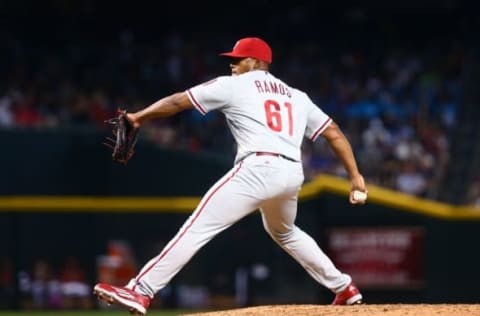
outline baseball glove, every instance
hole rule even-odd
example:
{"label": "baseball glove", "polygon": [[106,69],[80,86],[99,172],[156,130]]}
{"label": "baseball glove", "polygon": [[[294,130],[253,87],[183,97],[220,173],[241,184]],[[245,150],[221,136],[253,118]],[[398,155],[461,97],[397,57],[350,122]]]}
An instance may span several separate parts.
{"label": "baseball glove", "polygon": [[117,116],[105,121],[107,123],[112,125],[112,130],[114,138],[107,137],[106,142],[102,143],[111,149],[112,149],[112,160],[125,164],[131,159],[134,153],[134,148],[136,144],[138,137],[138,128],[135,128],[130,120],[127,116],[126,110],[118,109],[118,114]]}

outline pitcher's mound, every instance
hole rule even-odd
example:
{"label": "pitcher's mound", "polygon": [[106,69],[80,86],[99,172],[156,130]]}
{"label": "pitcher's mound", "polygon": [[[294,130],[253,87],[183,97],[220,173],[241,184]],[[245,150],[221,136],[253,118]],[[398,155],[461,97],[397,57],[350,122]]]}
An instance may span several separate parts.
{"label": "pitcher's mound", "polygon": [[301,316],[480,316],[480,304],[385,304],[371,305],[365,304],[363,305],[346,306],[304,305],[283,305],[261,306],[220,311],[191,314],[187,316],[280,316],[284,315]]}

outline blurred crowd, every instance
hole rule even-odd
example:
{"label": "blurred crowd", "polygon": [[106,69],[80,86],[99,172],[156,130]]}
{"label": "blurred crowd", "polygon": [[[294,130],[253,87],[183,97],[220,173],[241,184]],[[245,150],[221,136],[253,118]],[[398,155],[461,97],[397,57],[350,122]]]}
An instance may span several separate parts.
{"label": "blurred crowd", "polygon": [[[97,256],[94,260],[90,259],[82,261],[79,256],[69,255],[59,255],[54,259],[50,256],[35,257],[30,263],[17,270],[14,269],[13,257],[5,256],[0,257],[0,310],[6,309],[37,310],[88,310],[96,308],[104,309],[113,307],[101,303],[92,296],[93,284],[99,282],[117,285],[127,284],[136,274],[138,267],[136,261],[139,252],[134,251],[129,241],[123,240],[109,240],[106,246],[106,252]],[[162,289],[151,303],[150,308],[194,308],[199,309],[228,307],[220,304],[235,304],[232,293],[231,275],[225,275],[225,271],[219,271],[214,274],[211,282],[207,285],[194,285],[184,282],[173,282]],[[220,298],[228,298],[228,303]],[[158,241],[164,245],[165,241]]]}
{"label": "blurred crowd", "polygon": [[[427,42],[414,46],[403,43],[381,46],[373,42],[365,42],[359,47],[336,45],[334,41],[320,42],[302,41],[293,45],[272,41],[274,52],[273,72],[287,83],[308,92],[314,102],[339,123],[351,141],[367,182],[419,196],[437,199],[439,187],[448,162],[451,131],[455,128],[463,93],[461,79],[464,53],[461,46],[454,43]],[[0,128],[69,128],[106,129],[105,120],[113,115],[118,107],[126,107],[129,111],[138,110],[164,96],[210,79],[218,75],[229,75],[228,60],[217,56],[216,52],[231,48],[231,39],[216,38],[211,41],[190,39],[175,32],[156,43],[138,43],[134,32],[126,31],[120,33],[117,40],[106,43],[64,44],[58,47],[30,47],[12,36],[6,38],[7,49],[0,81]],[[205,116],[191,110],[171,118],[151,122],[142,130],[142,137],[161,146],[198,153],[207,151],[234,157],[235,147],[221,114],[212,112]],[[305,141],[303,157],[307,182],[320,173],[345,175],[341,165],[323,141],[312,144]]]}
{"label": "blurred crowd", "polygon": [[13,264],[11,258],[7,257],[3,257],[0,263],[0,308],[12,308],[15,295],[14,282],[17,282],[19,298],[18,301],[20,309],[34,310],[49,309],[47,310],[62,309],[90,309],[94,306],[91,296],[91,291],[85,267],[75,256],[70,256],[65,258],[56,268],[52,262],[44,258],[37,258],[28,269],[20,271],[17,277],[14,276]]}
{"label": "blurred crowd", "polygon": [[92,309],[97,305],[92,296],[92,274],[91,267],[96,268],[94,273],[96,281],[114,284],[125,284],[135,275],[136,267],[133,251],[127,242],[120,240],[111,240],[106,247],[106,253],[96,257],[96,261],[89,259],[85,262],[75,255],[60,255],[54,259],[48,256],[34,257],[31,262],[14,271],[14,263],[11,257],[0,257],[0,309],[4,308],[11,309],[15,301],[20,309],[31,310]]}

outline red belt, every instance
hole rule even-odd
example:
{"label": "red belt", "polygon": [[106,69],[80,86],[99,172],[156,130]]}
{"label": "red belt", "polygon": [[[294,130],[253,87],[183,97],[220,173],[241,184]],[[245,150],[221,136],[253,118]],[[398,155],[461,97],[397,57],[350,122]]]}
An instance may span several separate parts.
{"label": "red belt", "polygon": [[280,157],[281,155],[276,153],[266,152],[256,152],[255,154],[258,156],[271,156]]}
{"label": "red belt", "polygon": [[297,162],[297,161],[289,157],[285,156],[284,155],[270,152],[255,152],[255,155],[258,156],[269,156],[280,157],[290,161]]}

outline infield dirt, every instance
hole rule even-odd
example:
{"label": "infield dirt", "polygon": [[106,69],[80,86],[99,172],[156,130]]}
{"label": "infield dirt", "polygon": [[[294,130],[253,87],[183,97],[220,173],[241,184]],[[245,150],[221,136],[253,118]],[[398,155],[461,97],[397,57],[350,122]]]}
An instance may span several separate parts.
{"label": "infield dirt", "polygon": [[282,305],[262,306],[220,311],[191,314],[187,316],[280,316],[284,315],[301,316],[395,316],[480,316],[480,304],[378,304],[367,305],[341,306],[309,305]]}

